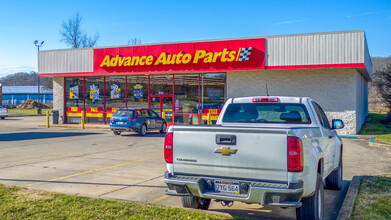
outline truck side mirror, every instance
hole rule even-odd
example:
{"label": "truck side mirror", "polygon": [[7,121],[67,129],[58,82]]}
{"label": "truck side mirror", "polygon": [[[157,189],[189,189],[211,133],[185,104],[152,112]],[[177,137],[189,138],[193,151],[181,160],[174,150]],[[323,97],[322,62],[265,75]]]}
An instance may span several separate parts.
{"label": "truck side mirror", "polygon": [[344,128],[344,124],[342,120],[338,119],[333,119],[332,122],[332,129],[340,129]]}

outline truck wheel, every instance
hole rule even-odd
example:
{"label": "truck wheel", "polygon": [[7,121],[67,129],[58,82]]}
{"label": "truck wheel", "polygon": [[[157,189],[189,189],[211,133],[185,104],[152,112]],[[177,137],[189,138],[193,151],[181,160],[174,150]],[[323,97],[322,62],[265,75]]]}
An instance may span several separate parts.
{"label": "truck wheel", "polygon": [[118,131],[114,131],[112,132],[116,135],[120,135],[122,133]]}
{"label": "truck wheel", "polygon": [[166,133],[167,128],[167,124],[164,122],[161,127],[160,133]]}
{"label": "truck wheel", "polygon": [[329,189],[339,190],[342,188],[343,174],[342,157],[342,155],[341,154],[339,161],[338,167],[333,171],[331,173],[326,179],[326,187]]}
{"label": "truck wheel", "polygon": [[316,187],[314,194],[315,195],[309,196],[311,197],[302,198],[301,203],[302,201],[302,205],[301,207],[296,209],[296,216],[298,220],[305,219],[310,219],[319,220],[323,219],[324,213],[324,189],[322,181],[320,174],[317,174],[317,178]]}
{"label": "truck wheel", "polygon": [[138,133],[140,136],[145,136],[147,131],[147,126],[144,124],[143,123]]}
{"label": "truck wheel", "polygon": [[209,199],[201,198],[193,196],[183,196],[181,197],[182,205],[185,208],[201,209],[204,210],[208,210],[208,209],[210,205],[211,199]]}

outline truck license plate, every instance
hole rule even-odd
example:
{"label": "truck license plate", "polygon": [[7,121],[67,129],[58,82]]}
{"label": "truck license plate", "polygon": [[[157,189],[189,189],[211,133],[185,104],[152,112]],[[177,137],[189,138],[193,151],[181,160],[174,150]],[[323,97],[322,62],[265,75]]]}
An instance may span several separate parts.
{"label": "truck license plate", "polygon": [[215,191],[224,192],[226,193],[239,194],[239,183],[237,182],[219,181],[215,181]]}

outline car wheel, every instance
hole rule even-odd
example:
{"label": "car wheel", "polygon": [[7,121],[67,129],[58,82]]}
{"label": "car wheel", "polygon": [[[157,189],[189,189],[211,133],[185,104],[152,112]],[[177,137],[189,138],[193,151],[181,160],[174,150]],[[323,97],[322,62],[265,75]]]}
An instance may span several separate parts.
{"label": "car wheel", "polygon": [[328,189],[339,190],[342,188],[343,174],[342,153],[339,160],[339,162],[338,167],[333,171],[331,173],[326,179],[326,186]]}
{"label": "car wheel", "polygon": [[1,119],[5,119],[5,117],[1,117]]}
{"label": "car wheel", "polygon": [[114,134],[117,135],[121,135],[121,132],[117,131],[113,131]]}
{"label": "car wheel", "polygon": [[142,125],[138,133],[139,133],[140,136],[145,136],[147,131],[147,126],[144,124],[142,124]]}
{"label": "car wheel", "polygon": [[302,205],[301,207],[296,209],[296,216],[298,220],[303,219],[312,219],[319,220],[323,219],[324,213],[324,189],[322,181],[320,174],[317,174],[316,185],[315,191],[313,195],[309,197],[302,198],[301,203],[302,201]]}
{"label": "car wheel", "polygon": [[167,127],[167,125],[164,121],[161,127],[160,133],[166,133]]}
{"label": "car wheel", "polygon": [[182,205],[183,207],[187,208],[200,209],[204,210],[208,210],[208,209],[210,205],[211,199],[199,198],[200,197],[190,196],[183,196],[181,197]]}

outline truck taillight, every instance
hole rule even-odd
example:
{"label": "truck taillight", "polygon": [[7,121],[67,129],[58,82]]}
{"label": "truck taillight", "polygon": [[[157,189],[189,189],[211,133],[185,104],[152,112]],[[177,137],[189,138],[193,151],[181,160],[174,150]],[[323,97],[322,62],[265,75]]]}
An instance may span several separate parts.
{"label": "truck taillight", "polygon": [[297,137],[288,137],[288,171],[299,172],[303,170],[303,150],[302,141]]}
{"label": "truck taillight", "polygon": [[252,100],[252,102],[261,102],[266,103],[275,102],[279,102],[279,99],[276,97],[254,97]]}
{"label": "truck taillight", "polygon": [[168,133],[165,135],[164,148],[164,153],[165,161],[168,163],[173,163],[173,133]]}

